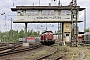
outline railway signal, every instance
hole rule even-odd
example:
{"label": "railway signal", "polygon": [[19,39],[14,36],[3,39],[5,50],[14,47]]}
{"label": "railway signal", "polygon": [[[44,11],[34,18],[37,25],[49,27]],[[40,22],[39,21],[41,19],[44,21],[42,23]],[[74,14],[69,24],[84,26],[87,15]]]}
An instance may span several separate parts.
{"label": "railway signal", "polygon": [[[77,41],[78,37],[78,33],[77,24],[77,15],[78,9],[76,8],[77,6],[77,0],[72,0],[70,4],[71,6],[71,15],[72,27],[72,33],[71,40],[75,40],[76,40],[76,46],[77,48],[77,44],[78,40]],[[74,33],[75,31],[73,29],[75,25],[76,27],[76,33]],[[74,39],[73,35],[76,35],[76,38]],[[74,43],[71,41],[72,45]],[[74,21],[75,18],[75,23]]]}

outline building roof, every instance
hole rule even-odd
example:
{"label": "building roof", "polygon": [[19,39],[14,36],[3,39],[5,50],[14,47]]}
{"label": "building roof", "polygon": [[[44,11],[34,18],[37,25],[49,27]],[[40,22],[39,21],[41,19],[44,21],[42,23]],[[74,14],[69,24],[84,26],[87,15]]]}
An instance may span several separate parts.
{"label": "building roof", "polygon": [[[68,22],[71,23],[72,21],[59,20],[16,20],[12,22],[15,23],[59,23],[59,22],[63,23],[67,22],[66,23]],[[79,22],[77,23],[84,22],[79,20],[76,22]],[[75,22],[74,20],[73,22]]]}
{"label": "building roof", "polygon": [[[23,10],[71,10],[71,6],[16,6],[16,8],[11,8],[12,11]],[[66,22],[70,22],[72,21],[68,21],[62,20],[63,21],[57,20],[45,20],[47,21],[41,20],[16,20],[12,22],[15,23],[57,23],[61,22],[61,23]],[[85,9],[86,8],[80,8],[80,6],[76,6],[77,10],[78,8],[80,12],[81,11]],[[77,21],[80,22],[84,22],[82,21]],[[74,20],[74,22],[75,22],[75,21]]]}
{"label": "building roof", "polygon": [[[16,8],[11,8],[12,11],[23,10],[60,10],[58,9],[63,10],[71,10],[71,6],[16,6]],[[81,11],[85,9],[86,8],[80,8],[80,6],[76,6],[77,10],[78,8],[80,12]]]}

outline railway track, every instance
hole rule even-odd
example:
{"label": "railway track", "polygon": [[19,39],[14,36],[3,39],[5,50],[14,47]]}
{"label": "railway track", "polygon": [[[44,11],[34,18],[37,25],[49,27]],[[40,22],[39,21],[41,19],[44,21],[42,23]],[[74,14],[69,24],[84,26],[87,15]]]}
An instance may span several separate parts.
{"label": "railway track", "polygon": [[10,47],[7,49],[3,48],[1,52],[0,50],[0,56],[3,56],[16,53],[27,51],[35,49],[41,47],[43,45],[38,44],[32,45],[34,44],[30,44],[29,47],[21,47],[21,44],[16,44],[12,47]]}
{"label": "railway track", "polygon": [[4,43],[0,43],[0,48],[2,46],[6,46],[6,44]]}
{"label": "railway track", "polygon": [[63,60],[63,57],[65,56],[63,56],[60,54],[58,54],[60,55],[52,59],[50,59],[50,56],[54,55],[54,56],[59,52],[60,52],[58,48],[54,47],[55,49],[52,53],[48,54],[47,55],[36,58],[36,60],[58,60],[62,59]]}
{"label": "railway track", "polygon": [[48,57],[57,52],[57,47],[54,52],[51,53],[44,56],[42,56],[36,59],[36,60],[40,60],[48,58]]}
{"label": "railway track", "polygon": [[7,45],[5,46],[0,47],[0,52],[5,51],[3,50],[13,49],[17,48],[21,46],[21,44],[17,43],[19,44],[14,44],[16,43],[12,44],[8,43],[9,44],[5,44]]}
{"label": "railway track", "polygon": [[14,49],[20,47],[22,45],[18,44],[17,44],[10,46],[6,46],[0,47],[0,52],[4,50],[10,49]]}

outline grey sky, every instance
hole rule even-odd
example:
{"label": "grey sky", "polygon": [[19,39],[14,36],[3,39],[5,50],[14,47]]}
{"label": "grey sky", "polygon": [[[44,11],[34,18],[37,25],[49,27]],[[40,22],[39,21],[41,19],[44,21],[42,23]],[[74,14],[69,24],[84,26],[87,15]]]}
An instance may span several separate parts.
{"label": "grey sky", "polygon": [[[29,5],[33,5],[34,2],[34,5],[39,5],[39,0],[4,0],[0,1],[0,14],[4,13],[5,11],[5,15],[2,16],[1,14],[0,16],[0,31],[6,31],[10,29],[10,19],[13,18],[11,19],[16,20],[16,15],[15,17],[16,13],[14,12],[12,12],[10,8],[12,7],[15,7],[19,5],[19,6],[22,5],[20,6]],[[90,13],[89,15],[90,7],[89,9],[90,4],[90,0],[79,0],[77,1],[79,6],[86,8],[86,10],[87,14],[86,12],[87,18],[87,28],[89,28],[90,26],[89,27],[90,23],[90,19],[89,21]],[[55,2],[52,0],[40,0],[40,5],[48,5],[49,1],[50,3],[51,1],[52,5],[57,5],[58,1],[59,0],[55,0],[57,1]],[[13,24],[13,29],[19,29],[17,26],[21,27],[22,30],[24,28],[24,24],[20,24],[16,23],[18,24]],[[60,0],[62,5],[64,6],[67,5],[65,6],[69,5],[69,4],[71,0]],[[81,12],[80,13],[79,18],[81,19],[79,20],[84,20],[84,11],[83,11]],[[82,31],[83,31],[83,25],[84,27],[83,23],[80,23],[79,26],[80,27],[79,30]],[[5,20],[5,16],[6,15],[6,22]],[[6,24],[8,26],[5,26],[5,22]],[[13,5],[14,2],[14,6]],[[12,17],[12,15],[13,15],[13,16]],[[34,25],[35,25],[35,24],[34,23]],[[56,25],[56,24],[55,23],[55,25]],[[56,27],[57,29],[57,26]],[[55,27],[54,26],[54,28],[55,28]],[[6,30],[6,28],[7,28],[7,29]],[[52,28],[51,29],[52,31]]]}

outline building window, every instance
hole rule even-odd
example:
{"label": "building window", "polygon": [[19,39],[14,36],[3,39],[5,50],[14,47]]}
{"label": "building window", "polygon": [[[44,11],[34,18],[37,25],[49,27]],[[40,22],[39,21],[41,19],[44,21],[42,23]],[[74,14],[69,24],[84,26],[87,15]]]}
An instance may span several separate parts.
{"label": "building window", "polygon": [[22,10],[18,10],[17,13],[18,16],[23,16],[24,14]]}
{"label": "building window", "polygon": [[71,11],[69,10],[61,10],[61,15],[70,15],[71,13]]}
{"label": "building window", "polygon": [[54,10],[42,10],[42,15],[45,16],[50,15],[50,16],[54,15]]}
{"label": "building window", "polygon": [[26,10],[26,15],[30,16],[28,15],[30,15],[30,11],[28,10]]}
{"label": "building window", "polygon": [[38,10],[26,10],[26,15],[31,16],[37,16],[38,14]]}
{"label": "building window", "polygon": [[68,27],[70,26],[65,26]]}

